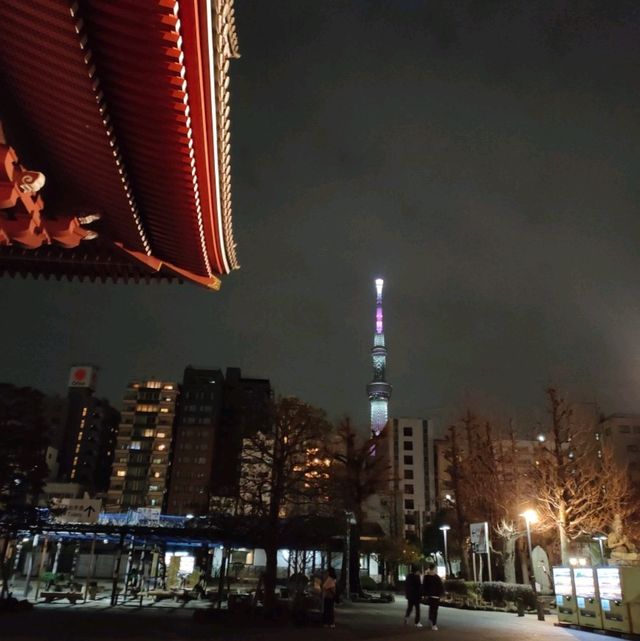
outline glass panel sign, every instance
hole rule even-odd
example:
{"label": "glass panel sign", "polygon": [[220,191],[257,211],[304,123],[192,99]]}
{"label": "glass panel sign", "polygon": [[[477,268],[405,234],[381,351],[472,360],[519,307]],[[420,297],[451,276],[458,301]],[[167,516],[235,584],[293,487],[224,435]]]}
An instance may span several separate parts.
{"label": "glass panel sign", "polygon": [[597,568],[598,583],[601,599],[618,600],[622,600],[622,593],[621,588],[620,573],[618,568],[611,567]]}
{"label": "glass panel sign", "polygon": [[571,568],[555,567],[553,569],[553,576],[555,588],[555,593],[558,595],[572,595],[573,591],[571,576]]}
{"label": "glass panel sign", "polygon": [[583,597],[594,598],[596,593],[593,569],[591,568],[574,568],[574,578],[576,594]]}

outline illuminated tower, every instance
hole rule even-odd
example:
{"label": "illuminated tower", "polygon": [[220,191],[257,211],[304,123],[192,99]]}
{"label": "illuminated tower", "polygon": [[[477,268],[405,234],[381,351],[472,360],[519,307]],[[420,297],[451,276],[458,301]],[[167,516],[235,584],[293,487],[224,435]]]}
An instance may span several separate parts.
{"label": "illuminated tower", "polygon": [[367,386],[367,392],[370,403],[371,429],[374,435],[378,436],[388,421],[388,402],[391,395],[392,387],[386,380],[386,358],[387,352],[385,344],[383,321],[382,294],[384,281],[377,278],[375,282],[376,290],[376,320],[374,342],[372,350],[373,374],[373,379]]}

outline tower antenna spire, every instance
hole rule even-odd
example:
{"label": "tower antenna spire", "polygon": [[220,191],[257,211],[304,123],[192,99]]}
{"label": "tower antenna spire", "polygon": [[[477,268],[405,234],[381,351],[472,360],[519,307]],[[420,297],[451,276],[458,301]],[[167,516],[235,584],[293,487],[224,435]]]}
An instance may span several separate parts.
{"label": "tower antenna spire", "polygon": [[385,344],[383,312],[383,292],[384,282],[382,278],[377,278],[375,282],[376,294],[376,309],[374,341],[372,349],[373,379],[367,386],[367,393],[370,403],[371,431],[374,436],[378,436],[384,428],[388,419],[388,402],[391,395],[392,387],[386,380],[386,360],[387,352]]}

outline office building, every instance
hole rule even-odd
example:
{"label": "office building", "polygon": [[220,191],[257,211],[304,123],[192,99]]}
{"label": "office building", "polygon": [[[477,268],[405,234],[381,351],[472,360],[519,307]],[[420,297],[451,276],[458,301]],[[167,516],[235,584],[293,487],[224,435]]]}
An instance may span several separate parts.
{"label": "office building", "polygon": [[[95,397],[97,369],[91,366],[73,366],[70,371],[66,402],[64,423],[61,433],[54,434],[53,446],[59,448],[57,480],[61,482],[79,483],[84,490],[92,494],[106,491],[108,487],[119,417],[119,413],[105,400]],[[49,410],[54,416],[59,404],[52,401],[49,405]]]}

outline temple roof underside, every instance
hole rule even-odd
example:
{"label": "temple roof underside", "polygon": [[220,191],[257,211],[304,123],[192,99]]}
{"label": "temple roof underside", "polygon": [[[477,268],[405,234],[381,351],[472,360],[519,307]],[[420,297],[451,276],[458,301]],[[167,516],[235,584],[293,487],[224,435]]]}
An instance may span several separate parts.
{"label": "temple roof underside", "polygon": [[221,277],[238,267],[232,229],[228,74],[230,59],[239,57],[232,0],[81,0],[4,0],[0,6],[0,274],[105,281],[146,281],[157,279],[189,281],[218,290]]}

